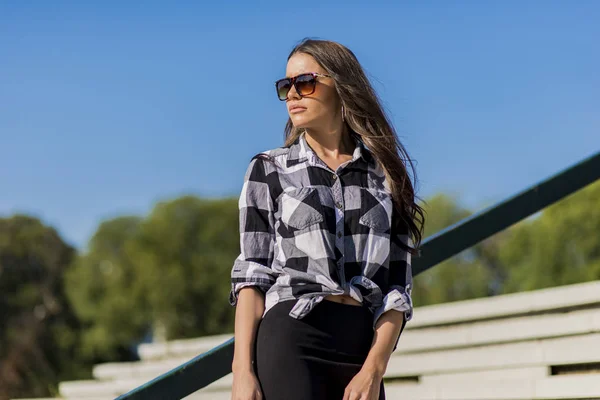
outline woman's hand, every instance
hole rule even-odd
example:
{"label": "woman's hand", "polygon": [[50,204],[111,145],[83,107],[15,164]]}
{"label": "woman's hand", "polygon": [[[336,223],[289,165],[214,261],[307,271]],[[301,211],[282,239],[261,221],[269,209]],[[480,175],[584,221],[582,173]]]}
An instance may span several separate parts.
{"label": "woman's hand", "polygon": [[231,400],[262,400],[263,398],[257,377],[251,370],[246,370],[248,371],[234,372],[233,376],[232,395]]}
{"label": "woman's hand", "polygon": [[354,377],[347,386],[345,390],[343,400],[379,400],[380,387],[383,376],[376,372],[362,368]]}

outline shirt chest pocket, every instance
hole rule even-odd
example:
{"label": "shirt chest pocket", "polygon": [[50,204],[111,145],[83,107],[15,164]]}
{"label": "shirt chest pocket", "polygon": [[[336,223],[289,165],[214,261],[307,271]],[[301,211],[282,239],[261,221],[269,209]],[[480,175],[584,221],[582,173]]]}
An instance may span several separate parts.
{"label": "shirt chest pocket", "polygon": [[393,203],[391,194],[378,190],[363,188],[361,191],[361,216],[359,219],[359,223],[368,227],[377,232],[384,233],[389,233],[391,225],[392,212],[393,208]]}
{"label": "shirt chest pocket", "polygon": [[281,196],[281,221],[288,226],[300,230],[321,222],[324,220],[319,194],[316,188],[308,187],[303,187],[284,192]]}

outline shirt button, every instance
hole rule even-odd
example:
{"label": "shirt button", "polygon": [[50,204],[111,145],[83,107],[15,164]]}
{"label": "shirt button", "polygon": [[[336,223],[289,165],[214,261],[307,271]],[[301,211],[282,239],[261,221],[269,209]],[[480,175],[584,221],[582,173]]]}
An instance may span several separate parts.
{"label": "shirt button", "polygon": [[341,238],[342,236],[342,232],[338,232],[337,235],[338,238]]}
{"label": "shirt button", "polygon": [[332,177],[333,180],[335,181],[337,179],[337,175],[333,174]]}
{"label": "shirt button", "polygon": [[336,207],[341,210],[343,206],[342,204],[338,202],[337,204],[336,202]]}

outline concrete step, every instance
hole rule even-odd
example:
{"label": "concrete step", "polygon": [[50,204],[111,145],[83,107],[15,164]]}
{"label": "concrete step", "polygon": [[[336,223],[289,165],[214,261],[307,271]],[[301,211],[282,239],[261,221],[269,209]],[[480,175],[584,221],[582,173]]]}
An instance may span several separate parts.
{"label": "concrete step", "polygon": [[[532,339],[589,332],[598,332],[600,322],[599,311],[580,314],[580,312],[563,314],[564,310],[574,309],[596,305],[600,310],[600,281],[586,283],[479,299],[416,308],[414,319],[408,324],[400,344],[399,352],[456,346],[475,345],[514,340]],[[139,345],[138,351],[142,360],[156,360],[168,358],[193,357],[208,351],[233,337],[233,333],[202,338]],[[564,322],[556,323],[557,318],[545,315],[530,316],[537,313],[551,313],[556,316],[567,317]]]}
{"label": "concrete step", "polygon": [[[460,374],[458,381],[468,386],[480,380],[502,381],[511,377],[524,379],[524,371],[530,371],[528,382],[546,375],[549,368],[554,365],[561,365],[600,362],[600,333],[557,338],[534,341],[420,353],[395,355],[391,358],[386,375],[389,378],[418,376],[424,382],[442,383],[449,381],[454,382],[451,374]],[[181,364],[181,360],[173,360],[170,365],[165,361],[152,361],[144,362],[127,371],[123,369],[118,379],[111,381],[86,381],[64,382],[60,384],[60,394],[66,397],[72,397],[90,395],[116,395],[124,393],[169,370],[174,366]],[[230,388],[232,375],[230,374],[209,385],[205,390],[222,390]]]}
{"label": "concrete step", "polygon": [[231,391],[225,392],[215,392],[211,393],[203,392],[198,392],[190,395],[184,398],[186,400],[231,400]]}
{"label": "concrete step", "polygon": [[146,343],[138,346],[138,354],[142,360],[154,360],[177,357],[188,356],[192,357],[206,352],[224,343],[233,337],[233,333],[206,337],[195,339],[175,340],[163,343]]}
{"label": "concrete step", "polygon": [[130,362],[105,363],[96,365],[93,369],[93,374],[94,378],[99,380],[124,379],[138,379],[136,378],[152,379],[190,360],[190,357],[176,358],[152,361]]}
{"label": "concrete step", "polygon": [[[600,307],[594,309],[526,316],[507,319],[490,320],[465,324],[430,327],[414,330],[407,329],[403,334],[397,350],[398,353],[410,353],[457,347],[475,346],[516,341],[531,340],[571,335],[600,332]],[[143,360],[157,360],[171,358],[191,358],[208,351],[230,339],[228,335],[195,340],[175,341],[158,345],[145,345]],[[103,364],[99,364],[100,375],[93,374],[96,378],[101,378],[106,370]]]}
{"label": "concrete step", "polygon": [[495,345],[418,353],[393,355],[388,366],[387,375],[392,377],[415,376],[446,373],[475,371],[502,368],[511,368],[561,365],[600,362],[600,333],[591,334]]}
{"label": "concrete step", "polygon": [[[575,348],[571,354],[587,353],[580,355],[587,360],[595,352],[589,353],[585,349],[577,350],[579,341],[589,341],[588,337],[597,338],[600,331],[600,309],[574,311],[561,314],[549,314],[503,320],[496,320],[466,325],[459,325],[424,329],[416,331],[406,331],[400,340],[399,347],[393,356],[391,362],[414,364],[405,360],[437,360],[433,364],[429,364],[429,369],[411,372],[418,373],[426,372],[434,373],[431,368],[438,368],[439,360],[444,357],[460,357],[464,360],[472,360],[478,357],[482,359],[476,368],[494,368],[502,365],[491,363],[497,353],[500,360],[506,360],[509,354],[513,361],[520,360],[521,365],[543,365],[542,361],[535,357],[542,343],[546,352],[551,351],[552,346],[562,346],[566,344]],[[107,363],[94,366],[93,375],[98,380],[143,378],[151,379],[178,366],[192,358],[191,356],[163,360],[122,363]],[[568,363],[563,358],[554,359],[553,363]],[[187,351],[182,345],[178,351],[183,354]],[[451,363],[455,369],[459,369],[459,363]],[[527,360],[526,354],[533,354]],[[593,357],[598,357],[596,361],[600,361],[600,355]],[[425,361],[416,363],[421,366]]]}
{"label": "concrete step", "polygon": [[61,397],[69,399],[85,399],[87,400],[92,397],[98,398],[109,397],[113,398],[126,393],[146,383],[148,379],[127,379],[125,380],[115,380],[102,382],[93,380],[85,380],[61,382],[59,385],[59,390]]}
{"label": "concrete step", "polygon": [[484,321],[468,324],[450,325],[438,327],[431,327],[415,330],[407,330],[400,339],[396,353],[401,354],[406,354],[447,349],[536,340],[575,335],[595,333],[600,333],[600,307],[593,309],[519,317]]}
{"label": "concrete step", "polygon": [[543,313],[553,311],[600,305],[600,281],[593,281],[584,283],[516,293],[491,297],[468,300],[421,307],[416,309],[412,321],[407,325],[407,329],[417,329],[429,326],[437,326],[501,318],[511,318],[519,316]]}
{"label": "concrete step", "polygon": [[[59,385],[59,391],[62,398],[71,399],[94,400],[99,400],[108,397],[112,399],[118,396],[125,394],[134,389],[146,383],[148,379],[117,379],[108,381],[85,380],[62,382]],[[225,391],[230,391],[232,383],[232,374],[228,378],[217,381],[196,393],[198,395],[205,393],[211,395],[217,392],[223,393]]]}
{"label": "concrete step", "polygon": [[391,384],[386,386],[386,397],[390,399],[435,400],[535,400],[584,399],[588,400],[600,398],[600,375],[584,375],[574,376],[558,376],[534,380],[520,379],[510,379],[494,381],[475,381],[468,384],[461,382],[449,383],[437,385],[397,385]]}
{"label": "concrete step", "polygon": [[508,379],[515,379],[513,380],[524,379],[533,380],[545,378],[550,375],[550,368],[543,366],[537,366],[533,367],[527,367],[505,368],[491,369],[461,372],[443,373],[439,374],[423,375],[419,377],[419,383],[429,386],[432,385],[438,385],[453,384],[459,382],[466,384],[473,382],[479,382],[500,381]]}
{"label": "concrete step", "polygon": [[[176,359],[123,363],[101,364],[94,368],[94,377],[98,380],[93,382],[110,382],[114,380],[143,380],[148,381],[157,377],[171,370],[190,360],[185,358],[183,359]],[[207,389],[213,390],[215,388],[221,389],[231,387],[232,381],[232,375],[231,373],[208,385]],[[72,382],[64,382],[70,384],[80,382],[74,381]]]}

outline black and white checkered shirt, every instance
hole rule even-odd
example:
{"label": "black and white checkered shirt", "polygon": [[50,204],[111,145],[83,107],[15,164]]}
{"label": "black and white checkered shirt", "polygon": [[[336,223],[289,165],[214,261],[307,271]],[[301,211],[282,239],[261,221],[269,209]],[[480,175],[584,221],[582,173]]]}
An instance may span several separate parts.
{"label": "black and white checkered shirt", "polygon": [[410,255],[401,244],[410,245],[408,230],[396,233],[392,228],[403,224],[396,224],[389,187],[381,166],[358,139],[351,159],[334,171],[321,161],[307,143],[303,133],[292,145],[265,152],[272,160],[254,158],[248,168],[239,200],[241,253],[235,261],[231,274],[230,304],[235,307],[239,292],[243,287],[254,286],[265,292],[265,313],[279,301],[298,299],[290,314],[294,318],[302,318],[328,295],[348,295],[367,306],[374,314],[374,324],[383,313],[392,309],[404,312],[406,321],[411,320],[413,307],[411,299],[412,279]]}

